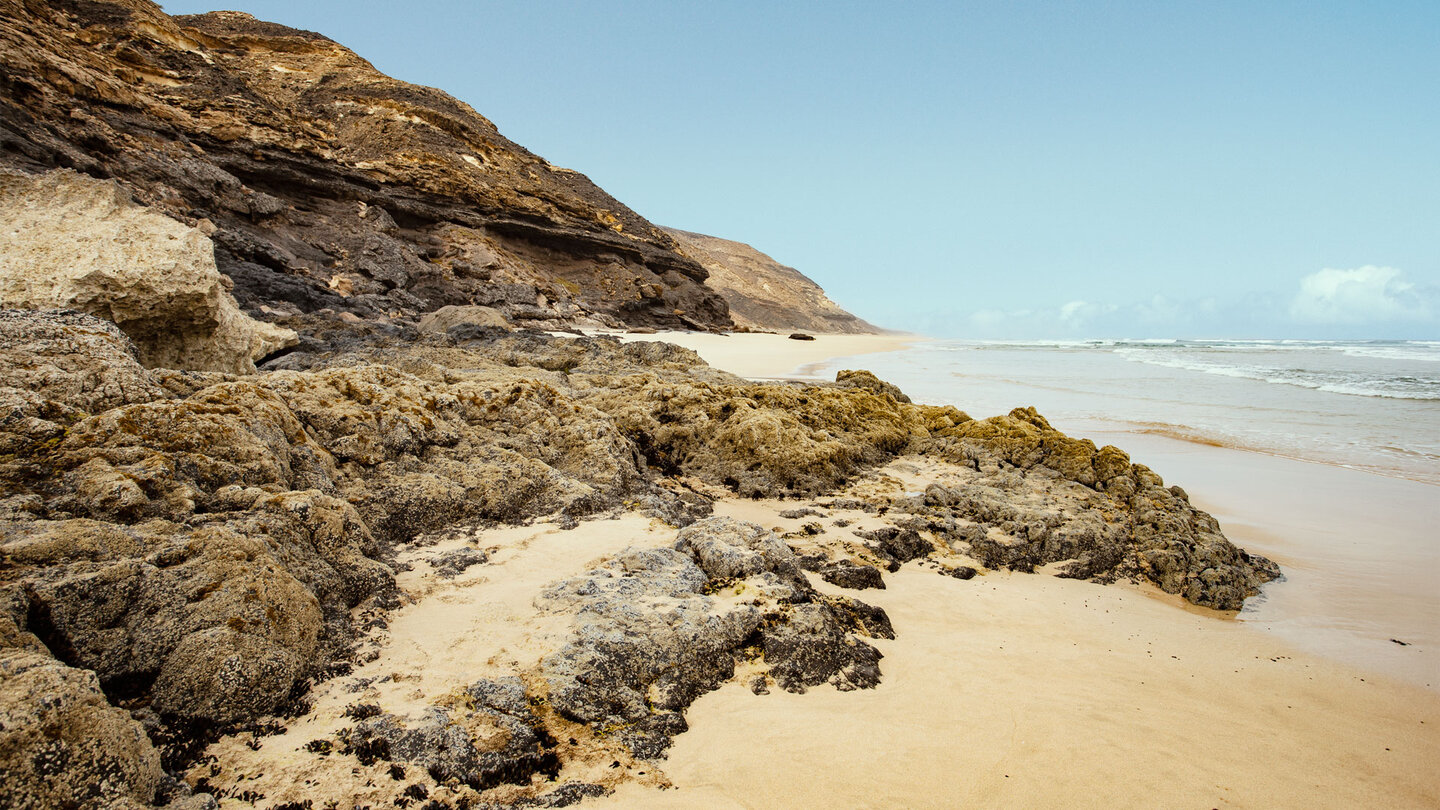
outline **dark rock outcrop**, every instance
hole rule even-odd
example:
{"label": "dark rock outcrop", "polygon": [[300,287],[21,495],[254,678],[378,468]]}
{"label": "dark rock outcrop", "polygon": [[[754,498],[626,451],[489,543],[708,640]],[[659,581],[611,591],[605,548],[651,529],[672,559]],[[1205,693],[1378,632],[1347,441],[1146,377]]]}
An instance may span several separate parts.
{"label": "dark rock outcrop", "polygon": [[1195,604],[1222,610],[1236,610],[1265,583],[1279,576],[1278,565],[1231,545],[1212,516],[1193,507],[1183,489],[1165,486],[1160,476],[1111,445],[1097,449],[1090,440],[1068,438],[1032,409],[1016,409],[1004,416],[958,422],[932,430],[929,452],[972,468],[977,475],[958,489],[932,485],[914,507],[919,514],[948,520],[950,541],[989,567],[1029,571],[1042,564],[1065,562],[1059,575],[1107,582],[1123,576],[1148,581]]}
{"label": "dark rock outcrop", "polygon": [[682,712],[698,697],[733,676],[737,660],[759,655],[780,687],[798,692],[827,681],[844,690],[878,684],[880,652],[856,636],[895,637],[884,611],[851,600],[821,597],[807,585],[794,554],[770,532],[751,524],[717,516],[682,529],[673,549],[629,549],[600,567],[554,586],[542,596],[553,609],[577,610],[574,639],[542,662],[551,704],[565,716],[617,736],[638,758],[662,755],[673,736],[687,729]]}
{"label": "dark rock outcrop", "polygon": [[880,571],[873,566],[860,564],[850,560],[846,560],[829,564],[818,570],[824,580],[839,587],[851,589],[882,589],[886,587]]}
{"label": "dark rock outcrop", "polygon": [[414,764],[424,768],[433,780],[442,784],[464,784],[478,791],[503,783],[526,784],[535,773],[554,777],[560,765],[552,750],[554,745],[528,703],[527,691],[518,677],[476,681],[455,698],[455,706],[429,708],[423,720],[413,724],[386,713],[364,719],[340,735],[346,752],[359,754],[364,761],[377,759]]}
{"label": "dark rock outcrop", "polygon": [[272,318],[331,310],[373,319],[461,304],[496,307],[512,321],[646,324],[679,328],[729,327],[726,301],[704,285],[708,271],[679,251],[676,241],[574,171],[555,167],[499,134],[494,124],[446,93],[387,78],[360,57],[322,35],[269,23],[235,11],[171,18],[148,0],[2,1],[0,9],[0,165],[33,172],[58,166],[118,181],[142,203],[212,235],[218,268],[234,282],[234,295],[245,310]]}

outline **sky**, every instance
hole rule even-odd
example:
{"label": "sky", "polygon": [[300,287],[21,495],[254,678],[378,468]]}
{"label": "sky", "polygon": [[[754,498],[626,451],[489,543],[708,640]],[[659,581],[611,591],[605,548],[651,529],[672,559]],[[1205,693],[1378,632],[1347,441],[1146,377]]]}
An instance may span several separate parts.
{"label": "sky", "polygon": [[[654,223],[746,242],[815,279],[843,307],[879,325],[943,337],[998,339],[1116,337],[1440,339],[1440,2],[1229,1],[909,2],[512,1],[217,0],[261,18],[324,33],[398,79],[441,88],[473,106],[510,138],[555,164],[577,170]],[[213,10],[216,0],[163,2],[171,15]]]}

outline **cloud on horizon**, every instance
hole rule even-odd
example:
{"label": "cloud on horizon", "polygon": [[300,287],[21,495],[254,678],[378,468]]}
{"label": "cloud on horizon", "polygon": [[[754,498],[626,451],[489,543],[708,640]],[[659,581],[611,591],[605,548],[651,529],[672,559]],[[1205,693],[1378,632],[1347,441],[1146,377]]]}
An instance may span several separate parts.
{"label": "cloud on horizon", "polygon": [[969,336],[982,338],[1027,339],[1110,337],[1166,337],[1189,332],[1218,311],[1214,299],[1178,301],[1157,294],[1148,300],[1136,303],[1120,304],[1073,300],[1058,307],[1019,309],[1015,310],[985,309],[970,314],[964,321]]}
{"label": "cloud on horizon", "polygon": [[1368,265],[1352,269],[1324,269],[1303,278],[1289,309],[1290,316],[1299,324],[1354,326],[1370,324],[1385,325],[1397,322],[1420,322],[1431,320],[1436,310],[1434,303],[1437,291],[1421,288],[1404,278],[1404,273],[1396,268]]}
{"label": "cloud on horizon", "polygon": [[969,313],[931,314],[931,334],[982,339],[1084,339],[1088,338],[1255,337],[1318,339],[1364,339],[1385,338],[1434,339],[1440,335],[1440,286],[1411,282],[1400,269],[1370,265],[1349,269],[1326,268],[1301,278],[1291,292],[1237,292],[1234,296],[1179,299],[1157,294],[1145,300],[1128,302],[1100,302],[1078,299],[1051,306],[1010,309],[986,308]]}

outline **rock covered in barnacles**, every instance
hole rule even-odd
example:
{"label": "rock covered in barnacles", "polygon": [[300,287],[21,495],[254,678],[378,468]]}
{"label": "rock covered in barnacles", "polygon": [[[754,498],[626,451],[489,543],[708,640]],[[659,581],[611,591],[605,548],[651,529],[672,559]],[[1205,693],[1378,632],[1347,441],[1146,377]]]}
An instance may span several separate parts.
{"label": "rock covered in barnacles", "polygon": [[800,572],[795,555],[767,530],[729,518],[717,517],[699,521],[681,532],[674,549],[627,549],[597,568],[553,586],[540,597],[549,610],[576,612],[575,629],[569,643],[541,661],[552,705],[565,716],[614,735],[638,757],[658,757],[686,726],[683,713],[693,700],[733,676],[737,660],[761,655],[780,686],[796,692],[827,681],[841,688],[868,687],[878,683],[880,653],[858,636],[894,637],[883,611],[856,601],[817,595]]}

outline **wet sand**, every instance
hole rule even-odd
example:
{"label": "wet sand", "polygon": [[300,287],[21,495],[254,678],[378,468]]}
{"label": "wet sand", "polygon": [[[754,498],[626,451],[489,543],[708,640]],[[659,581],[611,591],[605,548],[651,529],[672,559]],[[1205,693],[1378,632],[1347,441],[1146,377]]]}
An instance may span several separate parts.
{"label": "wet sand", "polygon": [[1232,542],[1278,561],[1287,579],[1266,587],[1264,598],[1251,601],[1240,617],[1245,623],[1278,635],[1304,650],[1440,691],[1440,545],[1436,519],[1440,519],[1440,486],[1323,464],[1145,434],[1108,430],[1098,426],[1077,428],[1074,433],[1119,446],[1189,492],[1193,503],[1216,516]]}

